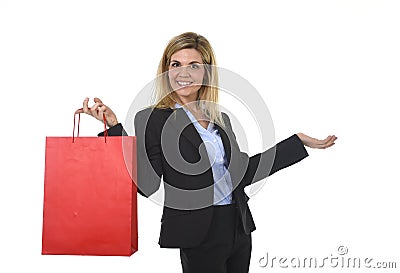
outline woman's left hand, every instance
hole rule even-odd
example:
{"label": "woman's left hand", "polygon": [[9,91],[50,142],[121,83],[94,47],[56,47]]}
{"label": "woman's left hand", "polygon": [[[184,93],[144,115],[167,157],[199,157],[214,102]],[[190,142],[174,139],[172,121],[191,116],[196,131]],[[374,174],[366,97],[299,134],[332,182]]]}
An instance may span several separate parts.
{"label": "woman's left hand", "polygon": [[321,140],[314,138],[313,138],[302,133],[298,133],[297,135],[305,146],[312,148],[323,149],[330,147],[335,144],[335,140],[338,138],[334,135],[330,135],[326,138],[322,140]]}

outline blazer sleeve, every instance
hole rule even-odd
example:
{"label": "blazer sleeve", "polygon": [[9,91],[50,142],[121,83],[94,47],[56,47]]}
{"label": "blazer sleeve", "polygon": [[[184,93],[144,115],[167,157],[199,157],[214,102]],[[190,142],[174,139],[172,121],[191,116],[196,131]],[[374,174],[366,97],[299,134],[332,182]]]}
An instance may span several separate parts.
{"label": "blazer sleeve", "polygon": [[[241,183],[245,186],[249,185],[265,178],[275,173],[276,172],[294,164],[309,156],[302,142],[296,134],[295,134],[278,143],[274,146],[261,153],[256,154],[250,157],[245,152],[240,152],[243,162],[247,162],[247,167]],[[235,133],[234,135],[229,118],[226,114],[226,124],[234,137],[233,149],[240,149],[237,143]]]}
{"label": "blazer sleeve", "polygon": [[[110,136],[127,136],[127,134],[123,127],[121,123],[118,123],[118,124],[114,126],[109,128],[107,131],[107,135]],[[102,132],[98,134],[99,138],[101,136],[104,136],[104,132]]]}
{"label": "blazer sleeve", "polygon": [[[160,138],[158,136],[158,132],[156,124],[154,124],[154,119],[149,119],[150,113],[149,111],[141,111],[136,114],[134,121],[137,149],[137,185],[138,193],[145,197],[148,197],[158,190],[161,180],[162,173],[161,152]],[[127,134],[121,123],[107,129],[108,136],[126,136]],[[97,136],[104,136],[104,132],[100,132]]]}
{"label": "blazer sleeve", "polygon": [[161,134],[163,122],[152,115],[151,109],[146,109],[139,112],[135,115],[134,123],[137,147],[137,179],[139,193],[146,197],[148,197],[154,193],[159,189],[163,173],[162,162]]}

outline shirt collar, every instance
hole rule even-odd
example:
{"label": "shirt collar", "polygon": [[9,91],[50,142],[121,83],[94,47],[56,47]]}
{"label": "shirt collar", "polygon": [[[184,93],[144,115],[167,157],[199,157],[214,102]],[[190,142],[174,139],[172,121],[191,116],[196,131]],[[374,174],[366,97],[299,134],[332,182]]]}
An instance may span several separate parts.
{"label": "shirt collar", "polygon": [[[201,126],[198,122],[198,121],[189,110],[184,107],[180,104],[179,103],[175,103],[175,107],[176,109],[181,108],[184,110],[191,121],[195,126],[195,127],[199,126],[203,129],[205,129],[205,128]],[[210,124],[206,130],[208,131],[212,131],[216,128],[212,122],[210,122]]]}
{"label": "shirt collar", "polygon": [[180,104],[179,103],[175,103],[175,107],[176,109],[181,108],[185,111],[189,118],[193,123],[198,122],[197,120],[189,110],[184,107]]}
{"label": "shirt collar", "polygon": [[174,107],[177,108],[183,108],[183,106],[181,104],[177,103],[175,103]]}

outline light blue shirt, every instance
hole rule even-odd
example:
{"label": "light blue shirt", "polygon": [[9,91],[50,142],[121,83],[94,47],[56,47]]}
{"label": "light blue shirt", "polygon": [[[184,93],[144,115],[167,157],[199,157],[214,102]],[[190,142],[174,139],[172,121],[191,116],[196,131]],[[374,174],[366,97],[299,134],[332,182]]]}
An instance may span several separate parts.
{"label": "light blue shirt", "polygon": [[230,175],[227,169],[227,161],[222,141],[217,128],[211,121],[206,129],[200,124],[190,111],[180,105],[181,104],[176,103],[174,108],[183,108],[189,118],[195,127],[197,131],[202,139],[205,145],[212,169],[213,176],[214,182],[214,205],[224,205],[232,203],[232,183]]}

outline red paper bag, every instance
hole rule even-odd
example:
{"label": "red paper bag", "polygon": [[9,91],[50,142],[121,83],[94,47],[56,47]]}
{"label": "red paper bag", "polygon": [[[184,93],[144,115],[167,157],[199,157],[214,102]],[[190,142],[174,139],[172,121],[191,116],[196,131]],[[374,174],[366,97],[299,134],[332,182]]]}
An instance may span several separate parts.
{"label": "red paper bag", "polygon": [[46,137],[46,146],[43,217],[42,254],[95,255],[129,256],[137,250],[138,243],[137,234],[137,199],[136,176],[136,137],[125,136],[101,137]]}

